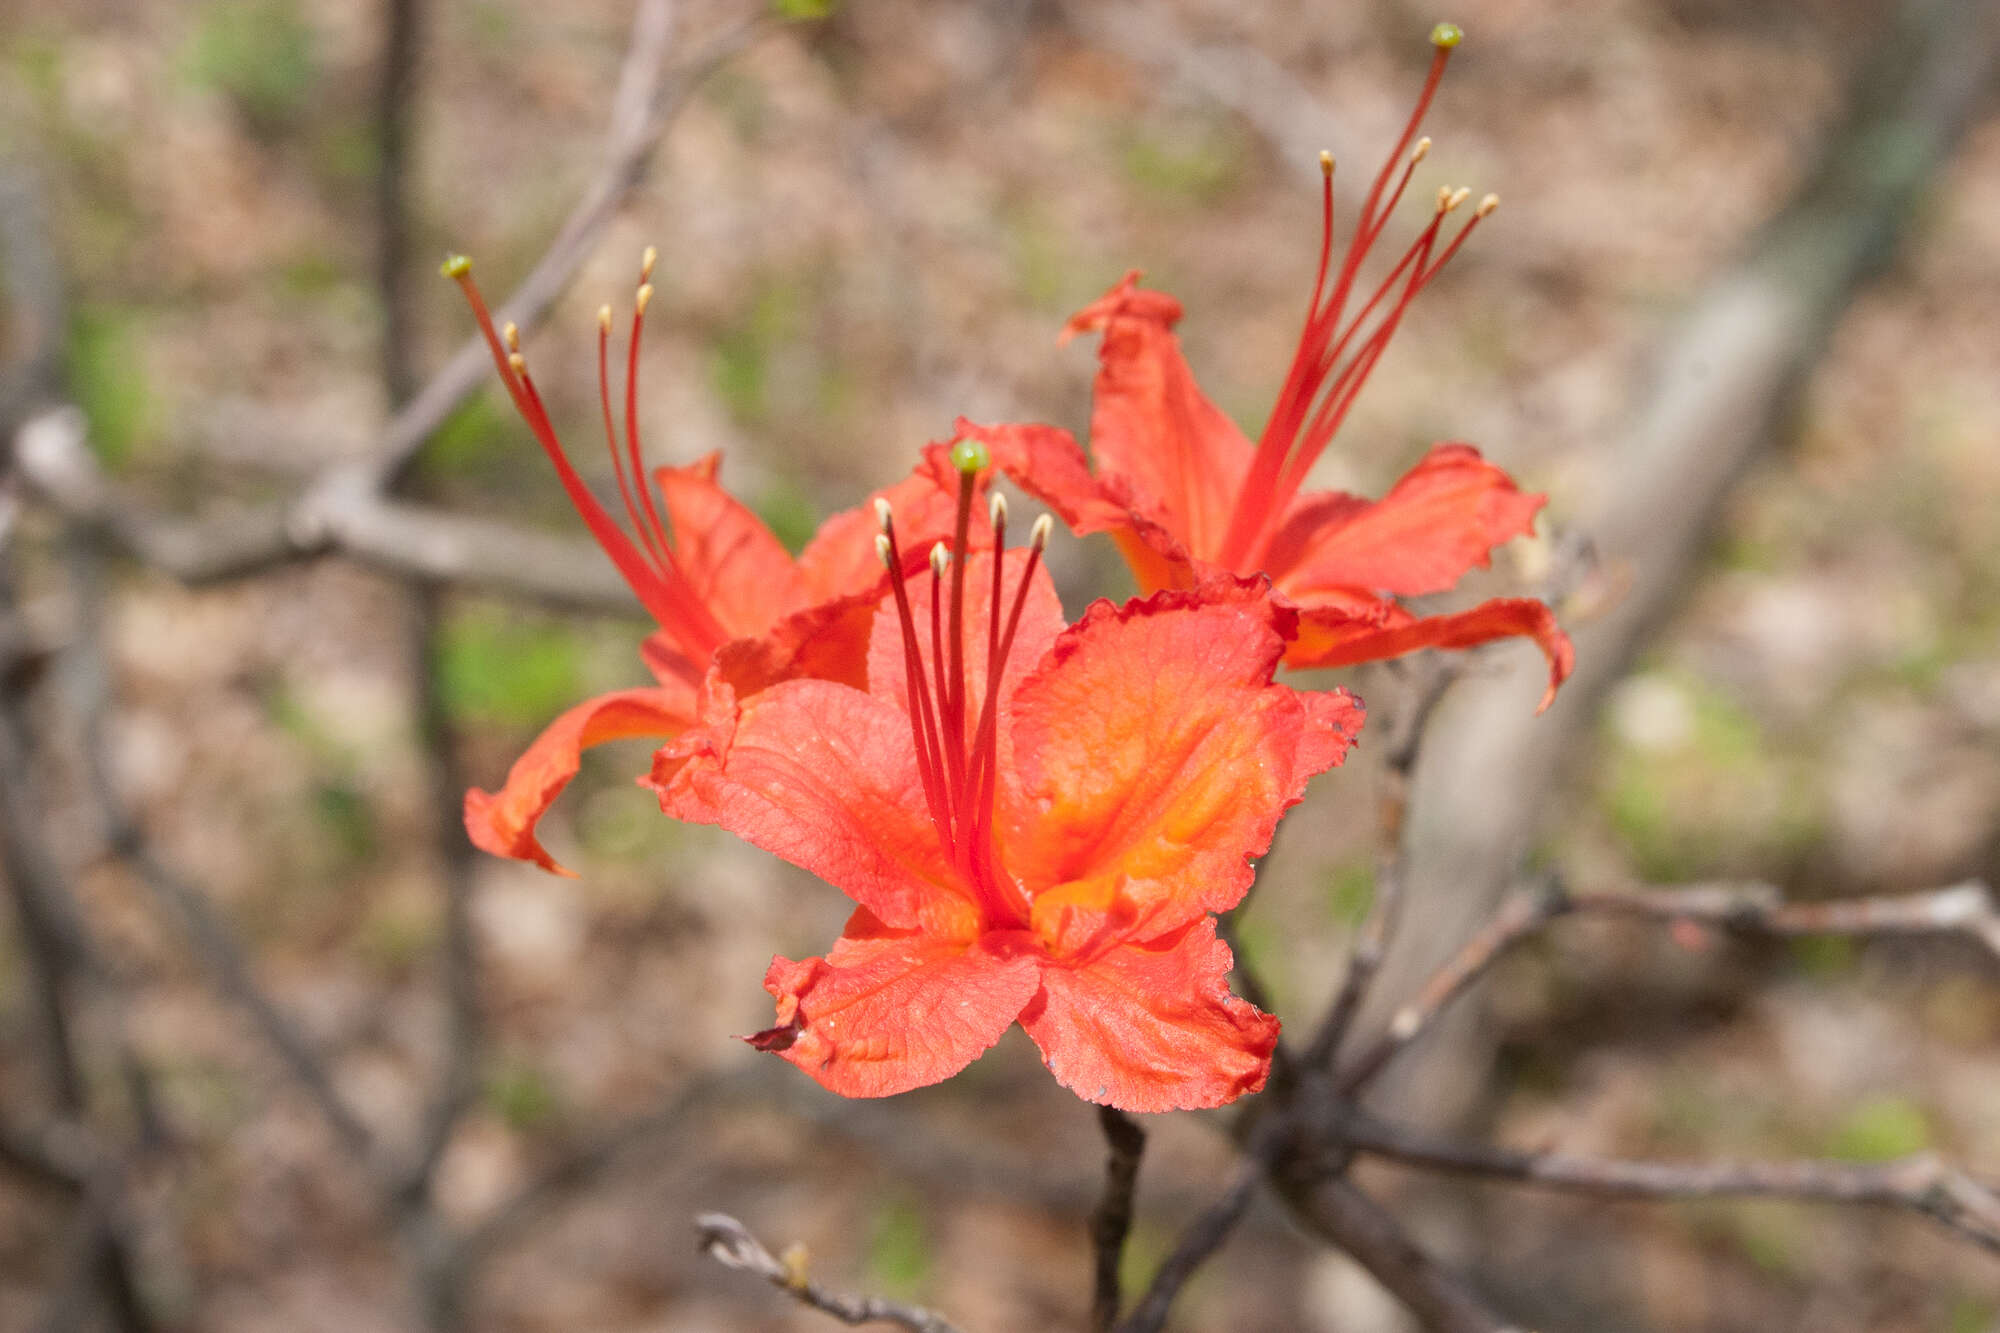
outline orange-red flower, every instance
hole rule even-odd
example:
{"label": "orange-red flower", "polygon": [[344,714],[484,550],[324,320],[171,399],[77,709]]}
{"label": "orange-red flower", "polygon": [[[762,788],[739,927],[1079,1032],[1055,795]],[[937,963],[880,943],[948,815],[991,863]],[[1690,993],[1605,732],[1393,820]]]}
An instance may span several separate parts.
{"label": "orange-red flower", "polygon": [[872,503],[829,518],[796,561],[761,521],[716,482],[718,455],[711,454],[688,466],[657,468],[648,486],[635,409],[639,352],[654,252],[647,250],[632,320],[625,379],[623,446],[614,423],[609,376],[610,308],[599,311],[599,390],[605,433],[630,534],[597,500],[571,464],[529,375],[512,326],[498,332],[462,256],[446,262],[445,273],[460,282],[512,400],[551,461],[576,510],[659,627],[642,643],[641,656],[657,683],[588,699],[558,716],[517,760],[497,794],[473,788],[465,797],[465,821],[471,841],[486,851],[567,874],[536,838],[535,825],[578,770],[583,749],[617,739],[672,737],[695,720],[700,682],[715,663],[740,693],[794,674],[862,682],[871,609],[886,585],[874,551],[874,505],[886,503],[913,531],[935,537],[951,530],[958,485],[943,445],[932,445],[912,475],[872,496]]}
{"label": "orange-red flower", "polygon": [[1119,607],[1099,601],[1069,628],[1039,559],[1046,518],[1028,549],[1004,552],[1005,506],[995,497],[993,550],[957,559],[934,547],[931,573],[903,578],[901,548],[886,517],[880,547],[894,587],[874,618],[866,688],[828,680],[785,680],[747,699],[713,679],[700,722],[659,751],[652,780],[669,815],[722,826],[828,880],[858,904],[842,937],[825,957],[773,960],[764,984],[777,1001],[777,1025],[753,1038],[843,1096],[885,1095],[948,1078],[1020,1021],[1059,1080],[1088,1100],[1144,1111],[1217,1105],[1263,1086],[1279,1023],[1228,991],[1231,956],[1211,917],[1241,900],[1278,821],[1314,774],[1341,762],[1363,718],[1359,703],[1343,691],[1304,694],[1272,683],[1292,617],[1252,584],[1163,593]]}
{"label": "orange-red flower", "polygon": [[1544,497],[1525,493],[1468,444],[1438,444],[1380,500],[1302,489],[1414,299],[1498,202],[1489,195],[1447,242],[1441,229],[1470,192],[1442,188],[1431,220],[1386,276],[1350,316],[1361,262],[1381,235],[1430,141],[1413,139],[1459,33],[1444,24],[1431,37],[1437,52],[1414,113],[1368,193],[1343,260],[1333,267],[1332,161],[1324,155],[1323,235],[1316,281],[1299,347],[1270,419],[1255,446],[1197,386],[1173,332],[1183,307],[1165,293],[1139,288],[1134,272],[1070,320],[1064,334],[1101,334],[1091,427],[1094,476],[1071,436],[1052,427],[1012,426],[983,433],[1003,469],[1054,507],[1077,532],[1112,532],[1143,588],[1192,587],[1217,574],[1267,574],[1276,593],[1300,609],[1299,631],[1285,659],[1293,667],[1348,665],[1428,648],[1463,648],[1501,637],[1529,635],[1550,659],[1549,702],[1572,666],[1572,647],[1547,606],[1534,599],[1502,598],[1453,615],[1418,616],[1397,600],[1449,590],[1470,568],[1487,566],[1494,546],[1529,531]]}

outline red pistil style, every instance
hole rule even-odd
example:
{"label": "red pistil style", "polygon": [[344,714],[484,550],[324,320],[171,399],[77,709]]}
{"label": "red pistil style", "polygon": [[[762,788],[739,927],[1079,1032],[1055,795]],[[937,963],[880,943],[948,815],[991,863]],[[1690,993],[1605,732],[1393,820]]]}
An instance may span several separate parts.
{"label": "red pistil style", "polygon": [[[966,559],[953,557],[969,528],[975,475],[990,462],[984,446],[962,440],[952,451],[962,479],[955,549],[939,542],[931,551],[930,618],[934,636],[929,671],[921,652],[906,578],[888,506],[879,506],[878,556],[889,573],[903,646],[905,685],[919,773],[931,819],[947,858],[993,920],[1026,927],[1030,906],[1020,887],[1002,869],[993,841],[993,804],[997,766],[997,718],[1002,666],[1008,659],[1053,522],[1046,514],[1036,520],[1011,601],[1003,601],[1007,504],[1003,494],[991,495],[988,518],[993,535],[983,688],[974,714],[968,688],[964,639]],[[949,579],[948,640],[938,644],[939,592]]]}
{"label": "red pistil style", "polygon": [[[830,517],[796,561],[758,518],[716,483],[717,455],[647,474],[637,412],[638,360],[657,252],[648,247],[642,260],[626,352],[621,441],[610,376],[612,311],[600,309],[597,340],[600,413],[626,527],[594,496],[569,459],[528,370],[515,325],[497,329],[464,257],[453,257],[442,270],[462,287],[504,386],[552,464],[574,507],[659,627],[640,647],[655,686],[615,692],[579,703],[551,723],[513,766],[500,792],[468,791],[464,817],[472,841],[487,851],[565,873],[536,838],[536,823],[579,769],[583,749],[616,739],[673,737],[696,720],[699,686],[711,669],[721,670],[742,695],[794,675],[862,681],[869,625],[885,583],[872,551],[872,506]],[[951,530],[958,486],[943,445],[932,445],[913,474],[876,495],[875,506],[891,507],[927,540]]]}
{"label": "red pistil style", "polygon": [[1102,337],[1092,420],[1093,474],[1068,434],[1050,427],[1010,426],[982,432],[1001,466],[1081,532],[1111,531],[1143,588],[1192,587],[1217,574],[1268,576],[1276,593],[1301,611],[1301,633],[1287,651],[1288,666],[1345,666],[1427,648],[1464,648],[1499,637],[1530,635],[1550,660],[1549,702],[1572,666],[1572,648],[1547,607],[1531,599],[1497,599],[1457,615],[1418,617],[1397,600],[1446,591],[1470,568],[1487,566],[1493,546],[1530,531],[1543,497],[1524,493],[1468,444],[1439,444],[1381,500],[1303,490],[1307,476],[1334,438],[1410,307],[1499,202],[1487,194],[1454,231],[1446,225],[1471,197],[1468,189],[1441,187],[1428,222],[1376,284],[1364,286],[1359,275],[1430,147],[1417,133],[1462,33],[1444,23],[1433,30],[1434,57],[1413,112],[1363,200],[1345,251],[1336,266],[1332,157],[1322,154],[1322,234],[1314,282],[1299,343],[1267,424],[1254,447],[1197,386],[1172,331],[1183,310],[1170,295],[1138,288],[1136,271],[1069,321],[1063,336],[1097,331]]}
{"label": "red pistil style", "polygon": [[764,983],[777,1002],[776,1024],[751,1038],[840,1095],[880,1097],[951,1076],[1020,1021],[1061,1083],[1091,1101],[1143,1111],[1218,1105],[1263,1085],[1279,1024],[1229,991],[1230,949],[1216,937],[1213,915],[1240,902],[1279,819],[1313,775],[1341,762],[1363,720],[1359,703],[1343,691],[1300,693],[1271,682],[1294,618],[1253,583],[1214,583],[1198,594],[1171,590],[1121,607],[1099,601],[1068,628],[1040,558],[1051,524],[1038,520],[1026,549],[1005,549],[1006,502],[991,505],[992,548],[972,532],[984,447],[961,440],[954,543],[932,546],[929,571],[909,556],[895,517],[879,513],[876,547],[891,583],[874,616],[865,689],[827,680],[787,679],[744,699],[717,675],[706,687],[702,721],[658,752],[651,781],[669,815],[725,827],[833,883],[858,904],[841,938],[824,958],[774,959]]}

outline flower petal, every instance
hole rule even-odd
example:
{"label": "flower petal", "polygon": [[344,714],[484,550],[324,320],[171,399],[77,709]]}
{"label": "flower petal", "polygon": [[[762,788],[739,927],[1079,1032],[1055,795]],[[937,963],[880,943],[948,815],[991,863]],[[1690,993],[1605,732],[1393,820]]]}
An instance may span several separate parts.
{"label": "flower petal", "polygon": [[732,641],[717,651],[713,668],[740,700],[786,679],[823,679],[859,689],[866,688],[868,647],[884,589],[875,590],[820,603],[782,618],[765,635]]}
{"label": "flower petal", "polygon": [[1017,933],[955,938],[891,930],[864,909],[857,911],[829,956],[799,961],[775,958],[764,983],[777,1002],[777,1024],[749,1039],[753,1045],[779,1053],[832,1092],[847,1097],[880,1097],[939,1082],[960,1070],[999,1040],[1037,991],[1037,968]]}
{"label": "flower petal", "polygon": [[1027,423],[984,425],[960,417],[955,427],[960,436],[979,440],[987,446],[995,467],[1009,476],[1029,494],[1049,506],[1076,535],[1125,530],[1134,518],[1123,503],[1107,495],[1091,471],[1083,450],[1069,432],[1058,427]]}
{"label": "flower petal", "polygon": [[1382,614],[1356,615],[1348,605],[1302,605],[1298,635],[1287,651],[1286,662],[1291,668],[1334,667],[1392,658],[1423,649],[1464,649],[1506,637],[1531,637],[1543,651],[1550,664],[1549,684],[1537,711],[1546,710],[1574,666],[1574,647],[1547,604],[1531,598],[1492,599],[1464,612],[1420,618],[1390,604]]}
{"label": "flower petal", "polygon": [[1220,1106],[1264,1085],[1281,1024],[1230,992],[1226,979],[1234,959],[1207,917],[1148,945],[1119,945],[1081,965],[1044,964],[1040,992],[1020,1018],[1057,1080],[1085,1099],[1129,1111],[1147,1112]]}
{"label": "flower petal", "polygon": [[805,604],[805,583],[792,558],[761,520],[715,481],[720,455],[712,452],[688,467],[658,467],[653,475],[663,497],[672,526],[674,554],[695,594],[728,633],[737,637],[761,634],[780,616]]}
{"label": "flower petal", "polygon": [[1213,560],[1218,554],[1254,450],[1240,430],[1198,387],[1172,330],[1183,309],[1167,294],[1138,288],[1135,271],[1069,321],[1064,332],[1100,331],[1100,369],[1094,388],[1090,447],[1102,482],[1126,488],[1134,510],[1162,524],[1198,558]]}
{"label": "flower petal", "polygon": [[1443,444],[1435,447],[1380,500],[1372,503],[1342,494],[1307,495],[1287,514],[1264,564],[1280,592],[1305,603],[1316,590],[1332,588],[1370,589],[1409,597],[1447,591],[1471,568],[1489,566],[1493,547],[1532,530],[1534,517],[1547,497],[1520,492],[1510,477],[1467,444]]}
{"label": "flower petal", "polygon": [[532,862],[553,873],[569,875],[537,840],[534,829],[539,819],[579,770],[581,750],[612,740],[641,737],[670,738],[695,722],[695,692],[689,687],[627,690],[594,698],[567,710],[546,728],[513,765],[499,793],[470,789],[464,799],[464,819],[469,837],[476,846],[495,855]]}
{"label": "flower petal", "polygon": [[787,680],[739,702],[726,684],[712,679],[703,721],[657,752],[650,784],[659,794],[663,811],[675,818],[722,827],[828,881],[893,928],[964,934],[974,911],[968,891],[950,868],[927,810],[908,717],[895,706],[850,687],[822,680]]}
{"label": "flower petal", "polygon": [[1000,819],[1006,863],[1033,898],[1033,923],[1040,940],[1059,956],[1098,946],[1111,936],[1144,941],[1239,901],[1254,876],[1248,860],[1265,852],[1282,811],[1298,801],[1310,776],[1340,763],[1362,722],[1361,705],[1343,690],[1303,694],[1270,682],[1284,646],[1272,618],[1290,613],[1270,606],[1259,584],[1235,583],[1210,589],[1208,598],[1167,592],[1120,608],[1099,601],[1067,632],[1013,698],[1013,767],[1002,769]]}

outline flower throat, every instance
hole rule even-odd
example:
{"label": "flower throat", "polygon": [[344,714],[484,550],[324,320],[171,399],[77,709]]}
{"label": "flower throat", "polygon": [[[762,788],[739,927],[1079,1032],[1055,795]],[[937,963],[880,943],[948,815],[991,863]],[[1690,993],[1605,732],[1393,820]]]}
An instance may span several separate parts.
{"label": "flower throat", "polygon": [[918,767],[928,809],[947,857],[993,922],[1027,923],[1027,897],[1001,864],[994,843],[993,814],[997,765],[999,687],[1036,569],[1053,527],[1047,514],[1032,525],[1026,556],[1003,620],[1007,508],[1004,495],[992,495],[989,512],[993,536],[982,698],[969,698],[966,612],[967,550],[977,476],[990,462],[987,449],[976,441],[960,440],[950,451],[958,476],[958,499],[953,542],[935,544],[929,555],[931,578],[928,612],[929,663],[925,661],[918,620],[888,504],[878,499],[876,552],[888,571],[902,638],[909,712]]}

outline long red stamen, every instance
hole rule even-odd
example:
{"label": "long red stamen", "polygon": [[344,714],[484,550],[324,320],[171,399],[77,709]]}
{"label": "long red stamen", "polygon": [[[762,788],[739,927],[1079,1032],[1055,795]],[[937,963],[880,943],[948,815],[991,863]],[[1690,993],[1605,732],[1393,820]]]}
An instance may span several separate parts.
{"label": "long red stamen", "polygon": [[937,727],[911,613],[901,551],[896,543],[887,501],[877,501],[877,514],[881,531],[876,540],[877,554],[888,569],[904,643],[907,691],[910,702],[919,771],[930,816],[941,832],[949,827],[949,815],[942,779]]}
{"label": "long red stamen", "polygon": [[994,837],[993,809],[997,788],[997,741],[1000,682],[1052,522],[1045,516],[1035,524],[1029,555],[1010,604],[1006,607],[1005,566],[1006,503],[996,495],[990,513],[995,534],[988,594],[984,685],[974,702],[968,677],[966,592],[971,501],[977,490],[978,471],[991,464],[984,449],[968,441],[953,450],[960,475],[958,548],[939,542],[931,550],[931,650],[928,670],[921,651],[919,631],[889,516],[878,505],[878,554],[889,569],[903,646],[913,740],[929,813],[946,856],[994,922],[1026,923],[1030,909],[1026,895],[1002,866]]}
{"label": "long red stamen", "polygon": [[621,456],[619,443],[613,416],[608,372],[611,307],[605,304],[598,311],[598,380],[601,414],[608,452],[627,517],[656,566],[664,568],[665,559],[651,529],[641,520]]}
{"label": "long red stamen", "polygon": [[962,768],[963,734],[953,708],[951,683],[946,673],[947,658],[943,630],[944,613],[942,599],[950,556],[946,545],[940,541],[932,546],[930,564],[932,574],[930,608],[931,662],[936,691],[943,779],[948,800],[955,810],[962,796]]}
{"label": "long red stamen", "polygon": [[[975,833],[983,846],[992,846],[992,817],[997,778],[997,710],[1002,666],[1010,653],[1031,582],[1053,528],[1053,519],[1045,513],[1032,525],[1027,559],[994,656],[994,666],[990,669],[975,742],[974,806],[975,812]],[[996,571],[990,623],[997,625],[1001,577]],[[1004,548],[996,539],[995,571],[1003,564]]]}
{"label": "long red stamen", "polygon": [[[676,576],[681,574],[680,566],[653,496],[653,485],[644,468],[637,407],[637,385],[641,341],[646,312],[653,292],[650,277],[657,258],[657,251],[649,246],[642,255],[641,280],[636,292],[629,344],[624,411],[627,444],[635,483],[643,500],[647,520],[664,554],[664,563]],[[642,526],[635,516],[635,526]]]}
{"label": "long red stamen", "polygon": [[[1440,212],[1352,319],[1345,317],[1361,264],[1387,227],[1430,143],[1416,135],[1435,97],[1451,53],[1463,36],[1454,25],[1440,24],[1432,31],[1433,59],[1410,118],[1369,186],[1341,263],[1329,285],[1334,225],[1331,157],[1322,153],[1322,244],[1300,343],[1236,500],[1229,527],[1213,557],[1232,569],[1252,568],[1261,560],[1279,519],[1335,433],[1412,300],[1455,253],[1472,227],[1469,223],[1433,262]],[[1356,346],[1358,333],[1393,290],[1397,297],[1369,335]]]}
{"label": "long red stamen", "polygon": [[[470,260],[454,255],[441,270],[459,284],[511,399],[556,471],[560,483],[589,530],[646,609],[693,656],[706,657],[730,637],[701,598],[678,571],[662,529],[655,529],[666,559],[660,564],[650,543],[643,549],[634,543],[584,483],[569,460],[525,365],[514,325],[507,325],[504,342],[471,272]],[[601,397],[606,398],[608,423],[608,386],[601,384]]]}

